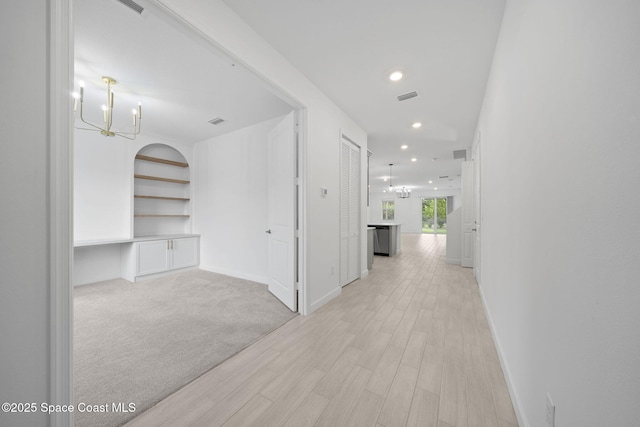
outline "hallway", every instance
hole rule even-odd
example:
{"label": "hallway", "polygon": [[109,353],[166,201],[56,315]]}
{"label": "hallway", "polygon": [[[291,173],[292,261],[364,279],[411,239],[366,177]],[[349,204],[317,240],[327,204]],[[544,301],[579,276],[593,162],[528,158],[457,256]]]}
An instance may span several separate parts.
{"label": "hallway", "polygon": [[485,426],[514,427],[517,423],[472,270],[445,264],[445,235],[404,234],[402,240],[402,252],[394,258],[377,257],[370,275],[343,288],[343,294],[308,317],[299,316],[193,382],[130,422],[129,427],[154,426],[352,426],[408,426],[461,427]]}

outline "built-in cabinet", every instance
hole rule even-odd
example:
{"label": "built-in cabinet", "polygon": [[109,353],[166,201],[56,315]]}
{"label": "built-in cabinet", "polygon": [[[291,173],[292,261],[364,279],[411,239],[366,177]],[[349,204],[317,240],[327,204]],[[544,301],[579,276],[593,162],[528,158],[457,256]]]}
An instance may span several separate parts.
{"label": "built-in cabinet", "polygon": [[166,238],[159,237],[141,241],[137,241],[124,245],[121,252],[122,260],[122,276],[129,281],[134,282],[145,276],[154,275],[185,268],[196,267],[199,263],[199,237],[188,237]]}
{"label": "built-in cabinet", "polygon": [[[81,271],[83,279],[74,285],[104,280],[107,274],[111,275],[120,270],[120,276],[132,282],[164,273],[189,268],[196,268],[199,264],[199,236],[191,234],[191,173],[189,165],[184,156],[174,148],[164,144],[151,144],[142,148],[133,157],[133,168],[131,201],[133,208],[130,235],[124,238],[78,241],[74,245],[82,255],[75,258],[75,271]],[[92,275],[91,270],[101,270]],[[119,248],[120,256],[115,256]],[[108,260],[104,257],[109,254]]]}

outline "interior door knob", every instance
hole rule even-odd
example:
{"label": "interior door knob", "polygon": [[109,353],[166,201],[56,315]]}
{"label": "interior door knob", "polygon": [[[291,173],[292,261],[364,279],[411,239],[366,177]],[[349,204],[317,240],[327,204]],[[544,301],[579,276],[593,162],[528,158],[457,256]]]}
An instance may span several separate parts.
{"label": "interior door knob", "polygon": [[271,230],[269,229],[267,230],[266,231],[267,234],[271,234]]}

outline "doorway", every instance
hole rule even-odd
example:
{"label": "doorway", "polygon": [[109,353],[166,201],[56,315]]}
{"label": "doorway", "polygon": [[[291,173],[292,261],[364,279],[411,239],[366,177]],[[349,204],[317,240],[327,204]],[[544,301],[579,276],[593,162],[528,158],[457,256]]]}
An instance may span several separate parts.
{"label": "doorway", "polygon": [[447,216],[447,198],[422,198],[422,233],[427,234],[446,234]]}

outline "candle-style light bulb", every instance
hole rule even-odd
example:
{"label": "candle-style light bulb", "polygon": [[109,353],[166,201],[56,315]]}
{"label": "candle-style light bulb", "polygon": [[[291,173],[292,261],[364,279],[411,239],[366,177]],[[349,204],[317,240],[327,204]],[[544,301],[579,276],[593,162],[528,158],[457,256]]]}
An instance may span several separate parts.
{"label": "candle-style light bulb", "polygon": [[103,119],[104,123],[107,123],[107,107],[106,105],[102,105],[102,108],[101,106],[103,113]]}
{"label": "candle-style light bulb", "polygon": [[138,105],[138,118],[141,119],[141,102],[139,102]]}
{"label": "candle-style light bulb", "polygon": [[132,110],[133,118],[133,126],[135,127],[137,124],[137,110],[135,109]]}
{"label": "candle-style light bulb", "polygon": [[78,92],[74,92],[73,91],[72,96],[74,100],[74,105],[73,109],[74,113],[75,113],[77,109],[77,105],[79,96],[80,96]]}
{"label": "candle-style light bulb", "polygon": [[83,102],[84,88],[85,84],[84,81],[80,81],[79,83],[80,91],[80,102]]}

